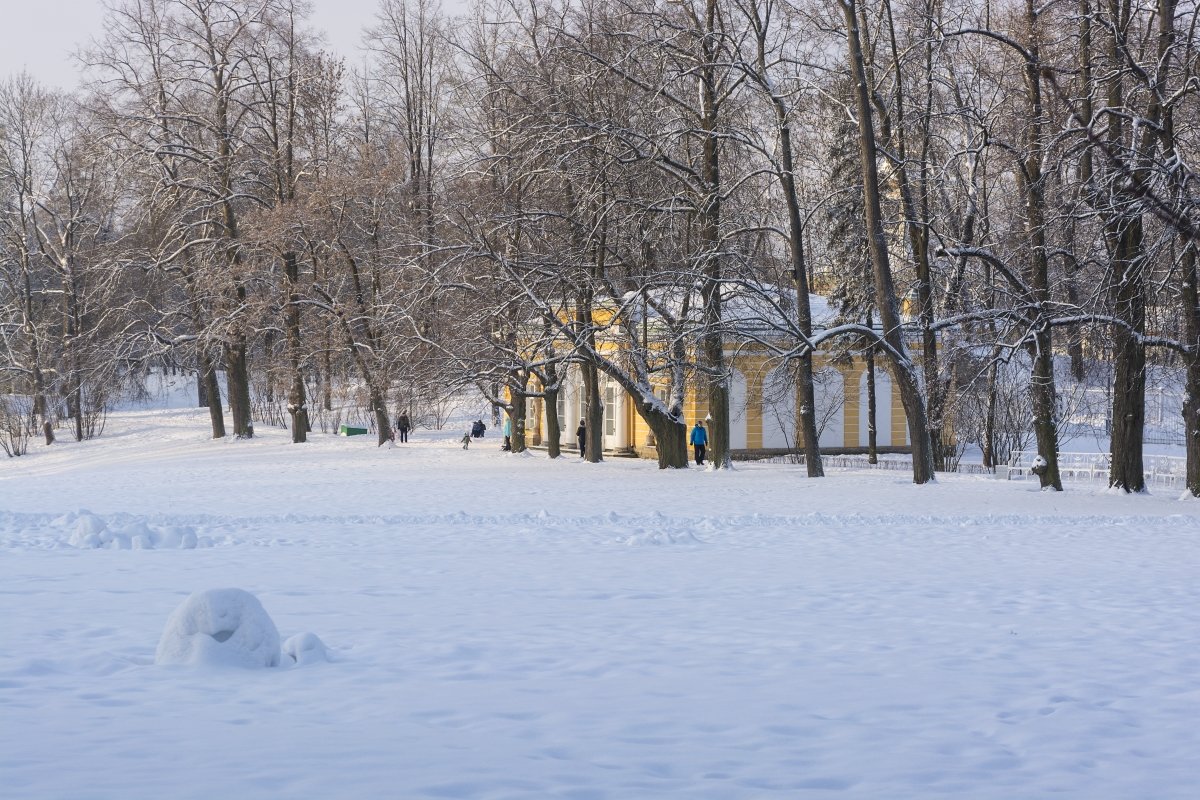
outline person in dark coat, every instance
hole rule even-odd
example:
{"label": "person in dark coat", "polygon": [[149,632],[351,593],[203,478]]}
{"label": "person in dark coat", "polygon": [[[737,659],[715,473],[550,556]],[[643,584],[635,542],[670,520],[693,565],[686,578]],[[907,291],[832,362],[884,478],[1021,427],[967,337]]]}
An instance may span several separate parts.
{"label": "person in dark coat", "polygon": [[690,442],[694,448],[695,460],[697,465],[704,465],[706,446],[708,439],[707,432],[702,421],[697,421],[690,435]]}
{"label": "person in dark coat", "polygon": [[487,427],[481,419],[477,419],[472,425],[471,434],[472,438],[483,438]]}
{"label": "person in dark coat", "polygon": [[396,429],[400,442],[405,443],[408,441],[408,433],[411,427],[409,417],[407,413],[403,413],[397,418],[396,425]]}
{"label": "person in dark coat", "polygon": [[580,456],[582,458],[586,458],[586,431],[585,422],[581,420],[577,428],[576,433]]}

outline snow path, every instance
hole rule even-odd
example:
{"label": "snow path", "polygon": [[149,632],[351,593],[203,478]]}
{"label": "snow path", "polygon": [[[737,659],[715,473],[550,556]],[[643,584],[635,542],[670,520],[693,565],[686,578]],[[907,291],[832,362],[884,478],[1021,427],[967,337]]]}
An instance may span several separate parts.
{"label": "snow path", "polygon": [[[897,474],[840,472],[813,482],[792,468],[748,466],[733,473],[661,472],[644,462],[612,461],[598,466],[500,454],[493,438],[464,452],[446,437],[425,437],[398,449],[329,436],[295,448],[276,430],[250,442],[207,442],[191,411],[117,415],[112,439],[40,450],[0,471],[0,784],[12,798],[396,797],[401,798],[1033,798],[1191,798],[1200,793],[1200,543],[1200,505],[1161,496],[1128,498],[1088,489],[1049,496],[1022,484],[961,477],[918,488]],[[309,630],[329,645],[334,662],[257,671],[154,666],[154,648],[171,611],[194,589],[240,587],[257,595],[285,638]],[[113,531],[194,529],[197,549],[82,549],[71,544],[83,508]]]}

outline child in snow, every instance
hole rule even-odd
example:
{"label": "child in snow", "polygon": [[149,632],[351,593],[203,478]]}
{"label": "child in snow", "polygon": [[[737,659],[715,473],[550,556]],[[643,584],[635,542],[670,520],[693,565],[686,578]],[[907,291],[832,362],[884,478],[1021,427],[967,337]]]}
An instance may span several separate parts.
{"label": "child in snow", "polygon": [[470,431],[464,434],[461,440],[462,444],[462,449],[467,450],[471,441],[471,436]]}

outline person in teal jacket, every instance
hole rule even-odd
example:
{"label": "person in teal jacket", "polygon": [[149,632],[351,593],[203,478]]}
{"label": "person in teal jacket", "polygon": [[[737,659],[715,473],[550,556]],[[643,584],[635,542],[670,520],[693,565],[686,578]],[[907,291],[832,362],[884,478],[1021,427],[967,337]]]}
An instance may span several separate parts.
{"label": "person in teal jacket", "polygon": [[694,447],[695,460],[697,465],[704,465],[706,445],[708,440],[707,430],[704,427],[703,421],[697,421],[690,434],[690,444]]}

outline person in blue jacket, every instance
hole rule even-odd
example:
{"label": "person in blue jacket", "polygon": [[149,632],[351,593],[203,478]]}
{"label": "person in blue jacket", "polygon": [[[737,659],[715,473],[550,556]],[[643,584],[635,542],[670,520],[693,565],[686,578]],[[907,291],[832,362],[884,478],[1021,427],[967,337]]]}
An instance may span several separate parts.
{"label": "person in blue jacket", "polygon": [[704,465],[706,445],[708,440],[707,430],[704,427],[703,421],[697,421],[690,434],[690,444],[694,447],[695,460],[697,465]]}

